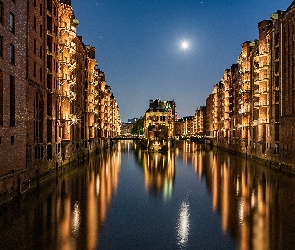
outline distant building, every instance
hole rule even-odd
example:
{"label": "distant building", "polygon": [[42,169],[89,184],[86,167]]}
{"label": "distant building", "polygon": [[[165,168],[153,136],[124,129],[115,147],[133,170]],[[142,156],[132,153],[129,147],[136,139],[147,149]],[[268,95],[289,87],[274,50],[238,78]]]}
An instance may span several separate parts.
{"label": "distant building", "polygon": [[207,113],[205,125],[206,135],[208,137],[213,137],[213,105],[213,97],[214,97],[213,93],[211,93],[206,100],[206,107]]}
{"label": "distant building", "polygon": [[158,99],[154,100],[150,100],[149,109],[145,112],[144,119],[144,136],[149,139],[155,140],[174,137],[175,133],[175,108],[176,106],[174,101],[162,101]]}
{"label": "distant building", "polygon": [[131,131],[134,125],[133,123],[122,123],[121,128],[121,136],[129,136],[131,135]]}
{"label": "distant building", "polygon": [[193,116],[189,116],[178,119],[177,119],[175,123],[176,131],[175,135],[179,136],[183,136],[187,137],[194,136],[195,134],[195,117]]}
{"label": "distant building", "polygon": [[200,106],[195,112],[194,121],[193,123],[194,129],[193,133],[194,135],[205,136],[206,130],[206,122],[205,124],[206,118],[206,107],[204,106]]}

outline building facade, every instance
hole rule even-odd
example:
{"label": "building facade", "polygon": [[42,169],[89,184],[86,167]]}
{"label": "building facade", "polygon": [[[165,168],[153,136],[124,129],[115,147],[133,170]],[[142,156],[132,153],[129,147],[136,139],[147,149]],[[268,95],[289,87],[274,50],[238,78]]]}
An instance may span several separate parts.
{"label": "building facade", "polygon": [[159,140],[164,139],[173,138],[175,134],[175,108],[176,106],[174,101],[162,101],[158,99],[154,100],[150,100],[149,109],[145,112],[144,119],[144,134],[145,138],[152,140]]}
{"label": "building facade", "polygon": [[294,47],[295,2],[293,2],[286,11],[278,11],[270,15],[270,20],[265,20],[258,23],[259,39],[252,42],[248,41],[242,44],[241,53],[238,57],[237,62],[230,69],[226,70],[220,83],[215,85],[212,92],[206,100],[206,136],[212,138],[215,144],[230,149],[255,156],[267,160],[279,162],[283,164],[294,166],[295,148],[295,118],[295,106],[294,83],[295,73],[293,56],[295,52]]}
{"label": "building facade", "polygon": [[27,120],[30,111],[28,110],[26,105],[28,97],[27,86],[27,74],[26,70],[28,66],[28,61],[26,55],[28,48],[28,37],[27,28],[28,24],[27,11],[27,1],[18,1],[16,5],[15,1],[1,0],[0,3],[0,167],[0,175],[7,174],[23,169],[26,165],[26,156],[27,130],[30,129]]}
{"label": "building facade", "polygon": [[106,84],[105,75],[99,68],[95,56],[95,48],[84,44],[81,37],[75,31],[80,22],[75,16],[70,0],[38,0],[18,1],[0,0],[0,167],[0,176],[6,176],[9,184],[1,185],[0,193],[4,192],[8,193],[12,190],[16,190],[15,185],[20,190],[25,188],[31,179],[38,180],[52,171],[57,171],[59,167],[86,156],[107,144],[110,138],[119,135],[121,123],[118,105],[110,87]]}
{"label": "building facade", "polygon": [[200,106],[195,112],[194,120],[193,124],[194,128],[194,134],[192,135],[197,136],[204,137],[206,133],[206,123],[205,125],[206,117],[206,107],[204,106]]}

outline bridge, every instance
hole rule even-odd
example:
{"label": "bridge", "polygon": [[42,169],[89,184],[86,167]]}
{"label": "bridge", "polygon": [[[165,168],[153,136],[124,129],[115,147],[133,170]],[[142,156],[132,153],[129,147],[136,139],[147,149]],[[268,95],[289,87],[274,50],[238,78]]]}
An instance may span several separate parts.
{"label": "bridge", "polygon": [[114,137],[110,139],[112,140],[116,140],[114,141],[123,140],[140,140],[143,138],[136,136],[130,136],[124,137],[126,136],[121,136],[119,137]]}

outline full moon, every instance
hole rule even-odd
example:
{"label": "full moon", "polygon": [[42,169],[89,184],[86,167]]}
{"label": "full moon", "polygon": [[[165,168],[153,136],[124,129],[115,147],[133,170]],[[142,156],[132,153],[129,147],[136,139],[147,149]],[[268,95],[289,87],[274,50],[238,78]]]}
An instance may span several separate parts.
{"label": "full moon", "polygon": [[188,49],[189,45],[187,41],[182,41],[181,46],[183,50],[184,48],[184,50]]}

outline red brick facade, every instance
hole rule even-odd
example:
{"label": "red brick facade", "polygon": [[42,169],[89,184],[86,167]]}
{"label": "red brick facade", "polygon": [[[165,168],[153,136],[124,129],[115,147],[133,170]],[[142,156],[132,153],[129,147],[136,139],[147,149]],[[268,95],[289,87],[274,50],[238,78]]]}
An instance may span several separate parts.
{"label": "red brick facade", "polygon": [[27,117],[28,111],[26,107],[27,94],[26,91],[26,75],[27,61],[26,53],[27,51],[27,1],[18,1],[17,4],[9,0],[1,0],[2,11],[2,19],[0,25],[0,35],[2,38],[2,56],[0,56],[0,85],[1,97],[0,102],[1,111],[0,138],[0,175],[12,172],[25,168],[26,164],[26,139]]}
{"label": "red brick facade", "polygon": [[0,50],[0,176],[6,176],[5,179],[10,179],[9,185],[5,182],[0,181],[0,193],[8,192],[28,186],[29,180],[38,179],[65,164],[85,156],[103,145],[109,137],[116,136],[120,133],[120,123],[119,109],[110,87],[106,85],[104,73],[97,68],[98,63],[95,58],[95,47],[84,45],[81,38],[76,33],[76,26],[80,24],[74,13],[70,0],[36,0],[22,1],[0,0]]}
{"label": "red brick facade", "polygon": [[207,136],[213,136],[215,144],[228,148],[282,164],[294,166],[295,148],[295,87],[294,83],[295,75],[295,63],[294,59],[295,49],[294,37],[295,33],[295,1],[285,12],[279,11],[271,15],[271,20],[264,20],[258,24],[259,39],[252,42],[246,42],[242,44],[242,50],[235,65],[225,71],[223,78],[219,84],[215,85],[212,94],[208,97],[206,105],[207,113]]}

